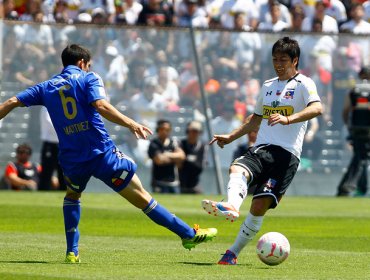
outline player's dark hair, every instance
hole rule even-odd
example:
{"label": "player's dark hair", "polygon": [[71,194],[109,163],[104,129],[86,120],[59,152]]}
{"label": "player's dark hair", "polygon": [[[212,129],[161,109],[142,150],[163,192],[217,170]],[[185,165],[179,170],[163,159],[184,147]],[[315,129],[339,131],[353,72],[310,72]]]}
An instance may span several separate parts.
{"label": "player's dark hair", "polygon": [[169,124],[171,128],[172,126],[172,125],[170,121],[165,119],[161,119],[157,121],[156,126],[156,131],[157,133],[159,129],[165,124]]}
{"label": "player's dark hair", "polygon": [[292,62],[294,58],[298,58],[298,63],[297,61],[296,69],[298,69],[300,54],[300,49],[299,45],[297,41],[288,37],[284,37],[275,42],[275,43],[272,48],[272,55],[279,53],[287,54],[291,59]]}
{"label": "player's dark hair", "polygon": [[76,65],[78,61],[82,59],[86,62],[89,62],[91,59],[91,55],[90,51],[86,48],[76,44],[71,44],[66,47],[62,52],[61,56],[62,62],[64,67],[71,65]]}
{"label": "player's dark hair", "polygon": [[24,143],[20,145],[16,148],[16,153],[19,153],[17,154],[25,152],[29,155],[33,154],[32,153],[32,149],[30,145],[26,143]]}

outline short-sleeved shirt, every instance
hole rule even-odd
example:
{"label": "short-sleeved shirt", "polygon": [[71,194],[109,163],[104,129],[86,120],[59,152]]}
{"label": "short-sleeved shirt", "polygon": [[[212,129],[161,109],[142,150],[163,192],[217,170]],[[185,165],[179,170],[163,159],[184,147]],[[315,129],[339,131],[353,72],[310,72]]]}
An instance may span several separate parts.
{"label": "short-sleeved shirt", "polygon": [[278,113],[285,116],[289,116],[293,114],[301,111],[312,102],[320,102],[320,98],[317,92],[315,83],[307,76],[301,74],[297,74],[288,80],[282,81],[277,78],[265,81],[261,89],[257,102],[255,110],[256,115],[262,116],[262,120],[255,145],[266,144],[271,144],[279,146],[287,150],[300,159],[305,132],[307,127],[307,121],[286,125],[278,124],[274,126],[268,126],[268,120],[269,116],[274,113]]}
{"label": "short-sleeved shirt", "polygon": [[[178,186],[178,182],[177,175],[175,170],[176,166],[174,163],[165,164],[161,165],[157,165],[153,162],[152,173],[152,185],[161,184],[176,186]],[[169,139],[163,143],[157,138],[151,140],[148,151],[148,156],[152,159],[157,155],[161,153],[168,152],[174,152],[178,146],[178,143],[173,139]]]}
{"label": "short-sleeved shirt", "polygon": [[115,145],[107,133],[100,115],[91,104],[94,101],[106,98],[103,82],[99,75],[93,72],[85,72],[78,67],[70,65],[64,68],[61,74],[57,75],[46,81],[29,88],[17,95],[17,97],[25,106],[41,105],[45,106],[48,111],[59,140],[60,156],[60,161],[62,166],[72,163],[88,161],[96,156],[105,152]]}

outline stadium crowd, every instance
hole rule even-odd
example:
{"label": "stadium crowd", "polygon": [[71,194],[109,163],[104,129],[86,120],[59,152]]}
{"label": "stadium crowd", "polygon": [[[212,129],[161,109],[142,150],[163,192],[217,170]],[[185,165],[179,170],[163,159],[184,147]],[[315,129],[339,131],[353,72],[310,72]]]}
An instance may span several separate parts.
{"label": "stadium crowd", "polygon": [[[366,1],[360,4],[352,1],[306,1],[314,6],[307,6],[305,1],[275,1],[229,0],[169,2],[151,0],[141,3],[130,0],[122,1],[39,1],[35,0],[25,1],[3,0],[1,16],[14,21],[5,21],[3,25],[3,48],[7,54],[2,56],[3,80],[12,84],[17,83],[21,89],[44,80],[61,71],[59,54],[69,42],[81,44],[91,49],[93,55],[92,70],[102,75],[111,103],[121,111],[153,129],[158,119],[165,118],[172,122],[174,135],[179,139],[185,136],[184,130],[179,133],[179,126],[185,127],[186,121],[194,120],[204,123],[205,119],[198,76],[194,62],[194,55],[188,29],[161,28],[165,25],[192,26],[203,27],[218,27],[222,29],[207,29],[194,33],[204,79],[204,89],[209,101],[211,122],[214,133],[223,134],[238,126],[253,110],[263,80],[276,76],[271,67],[270,50],[272,45],[280,35],[276,31],[289,31],[300,42],[301,50],[299,68],[302,73],[312,77],[316,84],[324,105],[324,113],[317,123],[310,123],[306,139],[306,146],[318,147],[317,132],[329,124],[332,128],[341,130],[343,126],[341,115],[345,94],[354,86],[360,66],[370,64],[370,42],[367,36],[337,32],[370,33],[370,2]],[[137,141],[117,130],[115,135],[117,144],[137,161],[145,164],[149,161],[147,141]],[[226,169],[235,151],[249,140],[239,139],[218,152]],[[38,131],[37,122],[29,122],[29,131]],[[150,27],[132,27],[131,24],[146,24]],[[190,112],[191,116],[184,122],[184,112]],[[221,27],[235,29],[231,33]],[[203,132],[203,142],[209,139]],[[55,22],[68,24],[49,24]],[[314,31],[308,33],[298,31]]]}
{"label": "stadium crowd", "polygon": [[[212,27],[244,30],[248,31],[259,30],[276,32],[286,30],[297,32],[302,31],[315,31],[331,33],[346,32],[352,32],[356,34],[363,34],[370,33],[370,1],[358,0],[316,0],[312,1],[294,0],[189,0],[46,0],[2,0],[1,16],[6,19],[51,23],[55,22],[62,23],[124,24],[133,25],[198,27],[205,28]],[[318,30],[314,25],[322,24],[322,29]]]}

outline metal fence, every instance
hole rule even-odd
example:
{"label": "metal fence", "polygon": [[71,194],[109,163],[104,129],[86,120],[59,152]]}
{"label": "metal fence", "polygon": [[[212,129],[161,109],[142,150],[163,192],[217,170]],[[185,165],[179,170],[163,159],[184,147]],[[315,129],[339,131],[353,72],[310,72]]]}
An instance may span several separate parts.
{"label": "metal fence", "polygon": [[[173,136],[180,138],[185,137],[185,126],[188,121],[195,119],[205,123],[206,118],[201,91],[203,89],[209,105],[207,112],[212,133],[226,133],[239,126],[253,110],[259,90],[263,81],[275,76],[271,62],[271,46],[278,38],[287,35],[297,39],[301,47],[300,70],[315,81],[324,104],[325,112],[318,122],[309,125],[319,128],[313,140],[307,138],[300,171],[322,173],[340,172],[346,163],[346,134],[341,118],[343,99],[356,80],[361,65],[370,63],[370,38],[345,34],[336,35],[318,34],[278,34],[201,30],[167,28],[163,29],[126,26],[52,25],[15,22],[2,22],[0,30],[1,39],[1,101],[30,85],[40,82],[61,71],[60,53],[68,43],[77,43],[88,47],[93,55],[92,70],[100,74],[104,81],[111,103],[125,114],[153,128],[159,118],[169,119],[173,125]],[[39,108],[17,109],[2,124],[0,131],[0,171],[13,156],[16,145],[22,142],[30,142],[36,152],[40,150]],[[138,141],[124,128],[106,123],[115,143],[139,163],[139,170],[148,170],[151,163],[147,155],[148,141]],[[249,140],[244,137],[222,149],[216,149],[216,154],[219,158],[222,171],[225,175],[237,146]],[[214,159],[210,156],[202,181],[206,192],[217,193],[217,186],[213,170]],[[145,185],[149,183],[149,172],[143,172]],[[200,86],[198,70],[202,72],[204,82]],[[203,136],[205,142],[211,139],[206,130]],[[201,68],[196,69],[196,57]],[[192,37],[196,45],[196,51],[192,44]],[[33,159],[38,160],[36,153]]]}

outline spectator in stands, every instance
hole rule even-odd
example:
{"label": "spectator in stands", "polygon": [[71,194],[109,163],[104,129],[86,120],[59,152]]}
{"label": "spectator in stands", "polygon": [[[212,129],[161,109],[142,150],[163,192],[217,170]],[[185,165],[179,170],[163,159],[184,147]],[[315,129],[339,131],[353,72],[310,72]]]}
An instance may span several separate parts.
{"label": "spectator in stands", "polygon": [[30,161],[32,153],[32,148],[27,144],[20,144],[16,149],[16,161],[12,162],[9,162],[5,169],[5,180],[9,185],[11,189],[16,190],[37,190],[37,186],[39,181],[39,175],[41,171],[41,167],[37,164]]}
{"label": "spectator in stands", "polygon": [[46,56],[55,54],[54,43],[52,31],[51,26],[43,23],[43,12],[37,12],[32,15],[32,20],[38,24],[28,24],[26,23],[22,25],[18,25],[14,27],[17,38],[22,44],[26,44],[33,48],[35,52],[41,52],[41,56],[45,57]]}
{"label": "spectator in stands", "polygon": [[296,32],[302,32],[302,27],[303,21],[305,17],[304,11],[301,5],[296,5],[291,8],[292,23],[291,27],[285,30],[285,31]]}
{"label": "spectator in stands", "polygon": [[260,16],[259,18],[259,22],[270,22],[272,21],[271,14],[271,6],[275,4],[277,2],[279,6],[280,10],[280,15],[279,20],[283,21],[283,22],[287,23],[288,27],[292,25],[292,22],[291,15],[288,8],[283,4],[282,3],[275,0],[268,0],[268,1],[264,3],[260,6],[259,11]]}
{"label": "spectator in stands", "polygon": [[[249,63],[252,67],[252,70],[256,76],[260,72],[261,56],[261,50],[262,46],[260,34],[256,33],[248,32],[241,32],[232,34],[232,41],[235,48],[235,52],[237,64],[241,65],[245,63]],[[238,74],[234,79],[239,79]]]}
{"label": "spectator in stands", "polygon": [[173,21],[173,9],[172,5],[168,2],[161,0],[149,0],[143,3],[143,8],[139,15],[137,23],[139,24],[153,26],[159,26],[172,25]]}
{"label": "spectator in stands", "polygon": [[201,140],[202,128],[202,124],[197,121],[192,121],[187,124],[186,133],[186,138],[182,139],[180,143],[180,148],[184,151],[185,155],[185,160],[180,164],[179,173],[180,183],[181,189],[181,193],[202,193],[202,190],[199,185],[200,178],[203,168],[205,164],[207,145]]}
{"label": "spectator in stands", "polygon": [[157,121],[157,128],[156,126],[157,137],[150,141],[148,152],[149,157],[153,160],[152,169],[152,180],[151,184],[154,192],[165,193],[178,193],[180,192],[178,176],[178,167],[185,159],[185,155],[182,149],[178,145],[176,141],[171,136],[171,131],[172,129],[170,121],[161,119]]}
{"label": "spectator in stands", "polygon": [[258,26],[258,30],[264,31],[268,31],[279,32],[285,29],[289,28],[289,24],[281,19],[281,10],[280,5],[281,5],[277,0],[273,0],[269,5],[270,9],[269,8],[270,19],[264,19],[268,21],[266,21],[260,22]]}
{"label": "spectator in stands", "polygon": [[108,17],[104,9],[103,9],[99,7],[94,9],[93,9],[91,13],[92,19],[91,23],[93,24],[97,24],[102,25],[109,23],[108,21]]}
{"label": "spectator in stands", "polygon": [[312,31],[313,25],[314,20],[320,20],[322,23],[322,32],[327,33],[338,33],[338,25],[337,21],[333,17],[326,15],[326,8],[328,8],[328,2],[320,0],[316,2],[315,7],[314,15],[312,16],[306,16],[302,24],[302,30],[305,31]]}
{"label": "spectator in stands", "polygon": [[222,27],[229,29],[234,29],[234,15],[238,12],[246,14],[246,18],[250,21],[247,24],[254,30],[258,24],[259,12],[253,0],[230,0],[228,1],[223,1],[223,5],[221,6],[220,11],[221,21]]}
{"label": "spectator in stands", "polygon": [[158,93],[157,90],[158,80],[154,77],[148,77],[144,79],[144,88],[140,93],[133,95],[130,101],[130,106],[136,109],[144,110],[157,111],[163,111],[166,107],[166,102],[165,97]]}
{"label": "spectator in stands", "polygon": [[341,0],[326,0],[328,3],[328,5],[325,12],[326,12],[326,14],[336,19],[336,20],[339,25],[346,21],[347,21],[347,15],[345,7]]}
{"label": "spectator in stands", "polygon": [[315,10],[315,5],[317,2],[316,0],[312,1],[300,0],[292,0],[291,2],[291,6],[293,7],[297,5],[301,6],[303,8],[305,16],[311,18],[314,16]]}
{"label": "spectator in stands", "polygon": [[[229,102],[224,102],[222,110],[221,115],[216,117],[211,120],[211,124],[214,134],[219,135],[225,134],[226,132],[230,131],[239,127],[241,123],[240,120],[235,117],[235,113],[234,104]],[[222,167],[229,167],[229,163],[232,159],[233,152],[237,146],[242,140],[238,140],[224,147],[224,149],[217,149],[217,155],[222,159],[221,163]],[[221,93],[224,94],[224,92]]]}
{"label": "spectator in stands", "polygon": [[350,32],[356,34],[370,34],[370,23],[367,22],[363,19],[364,15],[364,7],[359,3],[354,3],[351,7],[350,13],[351,19],[351,20],[341,25],[340,29],[344,32]]}
{"label": "spectator in stands", "polygon": [[162,66],[159,70],[158,77],[158,93],[164,98],[165,102],[165,106],[168,111],[176,111],[180,108],[178,106],[179,98],[179,93],[178,86],[173,81],[169,80],[169,76],[168,69],[166,66]]}
{"label": "spectator in stands", "polygon": [[240,77],[238,83],[240,87],[240,95],[241,99],[246,105],[246,110],[245,114],[249,115],[251,113],[254,111],[255,106],[258,95],[260,91],[260,84],[259,80],[255,78],[254,73],[252,69],[252,65],[247,62],[240,65],[239,68]]}
{"label": "spectator in stands", "polygon": [[248,20],[247,22],[246,14],[245,14],[241,12],[236,12],[234,16],[234,29],[238,31],[251,31],[252,29],[252,27],[248,25]]}
{"label": "spectator in stands", "polygon": [[125,0],[120,3],[119,7],[116,6],[116,22],[118,22],[125,23],[129,25],[133,25],[137,23],[140,12],[143,10],[143,5],[136,0]]}
{"label": "spectator in stands", "polygon": [[56,23],[64,23],[69,24],[73,22],[73,20],[69,18],[68,7],[68,2],[65,0],[58,0],[57,2],[56,0],[55,6],[53,12],[53,17]]}
{"label": "spectator in stands", "polygon": [[[52,190],[57,189],[62,190],[66,190],[66,187],[62,170],[59,164],[58,155],[59,151],[58,142],[59,142],[54,128],[49,115],[45,107],[41,107],[40,118],[41,138],[42,142],[41,159],[41,163],[42,169],[39,178],[38,190]],[[57,173],[57,179],[53,175],[54,171],[58,172]]]}
{"label": "spectator in stands", "polygon": [[93,13],[94,9],[98,8],[103,9],[104,12],[106,16],[106,22],[109,23],[114,23],[115,19],[116,12],[114,2],[114,0],[85,0],[81,1],[82,5],[80,7],[80,12],[86,12],[92,15],[93,17]]}
{"label": "spectator in stands", "polygon": [[4,19],[13,20],[18,20],[19,14],[18,16],[18,12],[15,9],[15,5],[14,0],[4,0],[3,3],[3,15]]}
{"label": "spectator in stands", "polygon": [[177,18],[177,25],[183,27],[189,27],[191,26],[196,27],[207,28],[208,26],[208,20],[206,11],[203,7],[199,7],[198,2],[198,0],[183,0],[179,5],[176,16]]}
{"label": "spectator in stands", "polygon": [[[19,20],[24,21],[34,21],[35,15],[35,14],[42,13],[41,4],[42,3],[41,0],[27,0],[26,3],[25,8],[26,8],[25,12],[20,15]],[[41,20],[42,23],[43,19],[43,17]]]}

